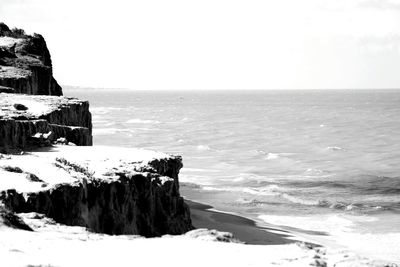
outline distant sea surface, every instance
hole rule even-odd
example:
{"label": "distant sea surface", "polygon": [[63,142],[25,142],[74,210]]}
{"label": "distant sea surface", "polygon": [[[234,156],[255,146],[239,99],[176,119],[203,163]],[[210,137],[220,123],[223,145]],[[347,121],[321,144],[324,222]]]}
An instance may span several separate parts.
{"label": "distant sea surface", "polygon": [[161,151],[182,156],[184,165],[180,177],[182,194],[188,198],[212,205],[219,210],[241,214],[266,225],[274,225],[297,233],[309,239],[340,248],[345,247],[371,257],[400,262],[400,90],[289,90],[255,91],[143,91],[82,89],[65,89],[65,95],[78,97],[90,101],[93,118],[95,144],[128,147],[136,147]]}

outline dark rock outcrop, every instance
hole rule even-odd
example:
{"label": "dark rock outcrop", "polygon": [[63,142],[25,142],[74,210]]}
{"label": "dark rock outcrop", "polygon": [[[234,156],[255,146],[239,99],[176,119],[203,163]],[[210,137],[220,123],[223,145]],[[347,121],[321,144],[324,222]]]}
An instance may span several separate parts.
{"label": "dark rock outcrop", "polygon": [[10,87],[0,86],[0,93],[14,93],[14,89]]}
{"label": "dark rock outcrop", "polygon": [[140,168],[130,165],[130,170],[123,168],[112,168],[105,178],[94,178],[90,171],[71,163],[64,159],[58,159],[58,164],[70,171],[75,170],[86,177],[71,184],[61,184],[46,190],[27,194],[19,193],[13,189],[0,192],[0,200],[8,210],[18,213],[35,212],[43,214],[59,223],[86,227],[93,231],[110,234],[139,234],[147,237],[160,236],[166,234],[181,234],[193,229],[191,222],[189,209],[179,193],[178,173],[182,166],[181,157],[170,157],[150,161],[144,172],[137,172]]}
{"label": "dark rock outcrop", "polygon": [[38,95],[54,95],[58,96],[62,95],[62,89],[53,76],[51,57],[44,38],[40,34],[28,35],[21,29],[11,29],[3,23],[0,23],[0,86],[8,87],[13,89],[15,93],[20,93]]}
{"label": "dark rock outcrop", "polygon": [[26,225],[20,217],[14,213],[5,208],[0,206],[0,223],[12,228],[30,231],[34,231],[27,225]]}
{"label": "dark rock outcrop", "polygon": [[[180,157],[166,156],[158,157],[145,164],[119,160],[119,154],[115,165],[107,169],[106,173],[98,174],[98,169],[88,169],[63,158],[56,158],[52,163],[45,162],[43,166],[36,165],[38,160],[45,159],[56,152],[43,152],[47,155],[34,155],[32,151],[15,161],[19,167],[3,165],[5,161],[15,156],[7,155],[7,159],[0,160],[0,186],[2,178],[14,186],[0,190],[0,209],[0,222],[11,227],[29,230],[18,217],[17,213],[35,212],[43,214],[59,223],[74,226],[83,226],[93,231],[110,234],[137,234],[150,237],[168,234],[181,234],[193,229],[191,222],[189,208],[179,193],[178,173],[182,165]],[[27,35],[20,29],[10,29],[5,23],[0,23],[0,153],[5,153],[51,145],[53,143],[92,146],[92,123],[88,102],[72,98],[62,97],[62,90],[53,77],[51,58],[44,39],[40,34]],[[13,179],[19,179],[19,184],[27,185],[28,191],[18,191]],[[85,164],[98,157],[99,152],[94,152],[84,159]],[[104,151],[99,154],[107,157],[96,165],[103,166],[109,157],[108,151]],[[74,150],[83,148],[73,147],[73,159],[81,152]],[[23,160],[35,162],[34,169],[30,164],[22,164]],[[72,147],[61,146],[66,151]],[[57,180],[59,175],[67,180]],[[29,165],[31,170],[23,170]],[[42,177],[51,172],[50,177]],[[38,173],[37,169],[46,170]]]}
{"label": "dark rock outcrop", "polygon": [[[36,96],[17,94],[10,94],[0,93],[0,149],[6,151],[9,149],[26,149],[48,145],[59,138],[66,138],[67,141],[82,146],[92,145],[92,128],[91,115],[89,111],[89,103],[72,98],[48,96]],[[21,106],[25,108],[16,108]]]}
{"label": "dark rock outcrop", "polygon": [[[0,151],[6,151],[46,146],[60,138],[65,138],[67,143],[84,146],[92,144],[92,131],[91,116],[88,102],[69,98],[41,97],[21,95],[14,95],[10,93],[35,95],[62,96],[62,89],[52,76],[52,61],[44,38],[40,34],[28,35],[21,29],[10,29],[5,23],[0,23],[0,146]],[[34,103],[33,107],[21,102]],[[44,109],[38,111],[38,107]]]}

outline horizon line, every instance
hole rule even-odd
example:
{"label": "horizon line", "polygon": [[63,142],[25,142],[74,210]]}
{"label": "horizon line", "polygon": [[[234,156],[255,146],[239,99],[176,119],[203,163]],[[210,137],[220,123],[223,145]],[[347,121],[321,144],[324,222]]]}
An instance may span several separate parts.
{"label": "horizon line", "polygon": [[388,87],[382,88],[324,88],[239,88],[181,88],[163,88],[165,89],[157,88],[140,88],[142,89],[123,87],[102,87],[90,86],[68,85],[60,85],[64,89],[83,89],[106,90],[118,90],[141,91],[242,91],[246,90],[253,91],[277,91],[282,90],[286,91],[295,90],[400,90],[400,87],[386,88]]}

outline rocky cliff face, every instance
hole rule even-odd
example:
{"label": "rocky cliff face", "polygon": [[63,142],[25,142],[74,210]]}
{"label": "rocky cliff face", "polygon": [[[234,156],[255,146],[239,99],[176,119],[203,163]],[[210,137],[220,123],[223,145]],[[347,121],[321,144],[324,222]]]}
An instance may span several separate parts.
{"label": "rocky cliff face", "polygon": [[[10,29],[5,23],[0,23],[0,145],[0,151],[7,151],[14,149],[27,149],[50,144],[62,137],[64,143],[72,143],[79,146],[92,145],[92,132],[91,115],[89,111],[89,103],[85,101],[80,101],[76,99],[50,97],[62,95],[62,89],[52,76],[52,61],[44,38],[39,34],[27,35],[22,29]],[[36,95],[45,95],[43,96],[29,96],[21,94]],[[11,94],[17,93],[22,95]]]}
{"label": "rocky cliff face", "polygon": [[[81,164],[70,160],[71,155],[57,151],[47,152],[52,154],[51,159],[44,163],[36,160],[35,165],[48,168],[50,172],[55,171],[66,173],[73,178],[72,182],[58,183],[52,184],[54,177],[36,172],[25,165],[14,166],[9,164],[16,164],[11,159],[4,161],[0,166],[4,171],[0,175],[12,172],[16,176],[20,175],[24,177],[34,175],[35,179],[24,182],[39,184],[44,187],[35,192],[25,192],[12,189],[0,191],[0,200],[9,211],[19,213],[36,212],[41,213],[62,224],[84,226],[93,231],[110,234],[137,234],[149,237],[167,234],[181,234],[193,229],[191,222],[189,209],[183,200],[179,193],[178,173],[182,166],[181,158],[167,155],[159,155],[152,160],[135,161],[124,159],[120,160],[117,156],[113,157],[111,152],[106,149],[89,152],[75,148],[80,155],[86,155],[79,160],[83,160],[90,165]],[[132,150],[123,150],[119,153],[127,153],[131,152],[133,160],[137,160],[136,152]],[[30,156],[24,156],[26,160],[31,160]],[[19,180],[18,176],[11,179]]]}
{"label": "rocky cliff face", "polygon": [[8,26],[0,22],[0,86],[6,87],[16,93],[20,93],[38,95],[54,95],[58,96],[62,95],[62,90],[52,75],[52,63],[49,51],[43,37],[38,34],[30,35],[26,35],[23,30],[17,29],[10,30]]}
{"label": "rocky cliff face", "polygon": [[92,128],[91,115],[89,111],[89,103],[72,98],[45,96],[36,96],[16,94],[0,93],[0,149],[6,151],[9,149],[28,149],[34,147],[42,146],[53,142],[60,138],[64,138],[64,142],[70,142],[76,145],[92,145]]}
{"label": "rocky cliff face", "polygon": [[[52,76],[52,68],[50,55],[43,37],[39,35],[30,36],[17,29],[11,30],[4,24],[0,23],[0,153],[7,153],[22,150],[30,150],[21,156],[0,154],[0,225],[30,230],[19,218],[17,213],[38,212],[60,223],[73,226],[83,226],[93,231],[110,234],[137,234],[145,236],[159,236],[165,234],[181,234],[193,229],[188,208],[179,193],[178,173],[182,166],[181,158],[159,153],[118,149],[112,157],[110,148],[100,150],[95,147],[51,146],[54,142],[80,146],[92,146],[92,125],[88,102],[62,96],[61,88]],[[47,150],[35,152],[39,148]]]}

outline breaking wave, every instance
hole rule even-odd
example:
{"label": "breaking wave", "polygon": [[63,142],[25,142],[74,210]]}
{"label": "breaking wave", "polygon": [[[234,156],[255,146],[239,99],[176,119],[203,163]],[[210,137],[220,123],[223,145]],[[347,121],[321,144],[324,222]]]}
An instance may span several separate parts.
{"label": "breaking wave", "polygon": [[197,148],[198,150],[207,151],[211,150],[211,148],[207,145],[198,145]]}

